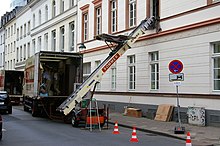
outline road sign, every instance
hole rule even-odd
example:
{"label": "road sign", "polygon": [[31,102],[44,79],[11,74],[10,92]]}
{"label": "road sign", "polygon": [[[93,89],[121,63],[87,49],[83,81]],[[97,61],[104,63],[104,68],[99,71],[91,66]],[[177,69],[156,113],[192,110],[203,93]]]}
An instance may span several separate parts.
{"label": "road sign", "polygon": [[174,60],[169,63],[169,68],[170,72],[174,73],[172,74],[177,74],[181,72],[183,69],[183,65],[181,61],[177,60]]}
{"label": "road sign", "polygon": [[169,80],[170,82],[177,81],[184,81],[184,74],[182,73],[178,73],[180,74],[169,74]]}
{"label": "road sign", "polygon": [[181,81],[174,81],[173,84],[175,86],[181,86]]}

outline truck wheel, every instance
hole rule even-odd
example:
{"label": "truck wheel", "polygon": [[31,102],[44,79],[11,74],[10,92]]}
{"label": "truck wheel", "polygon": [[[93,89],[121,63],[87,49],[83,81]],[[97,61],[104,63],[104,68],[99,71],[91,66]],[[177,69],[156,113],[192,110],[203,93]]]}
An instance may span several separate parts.
{"label": "truck wheel", "polygon": [[0,142],[2,139],[2,133],[1,131],[0,138]]}
{"label": "truck wheel", "polygon": [[29,110],[29,108],[24,105],[23,108],[23,110],[28,112]]}
{"label": "truck wheel", "polygon": [[33,117],[37,117],[38,115],[38,114],[34,109],[33,107],[32,109],[32,115]]}
{"label": "truck wheel", "polygon": [[73,115],[71,122],[72,126],[74,127],[78,127],[79,123],[79,121],[77,119],[75,115]]}
{"label": "truck wheel", "polygon": [[12,107],[11,105],[8,109],[8,114],[12,114]]}

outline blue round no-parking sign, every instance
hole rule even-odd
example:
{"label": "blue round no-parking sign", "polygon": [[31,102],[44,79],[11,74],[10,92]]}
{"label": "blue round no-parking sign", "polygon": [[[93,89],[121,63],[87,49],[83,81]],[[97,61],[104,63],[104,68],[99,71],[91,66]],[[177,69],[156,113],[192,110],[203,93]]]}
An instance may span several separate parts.
{"label": "blue round no-parking sign", "polygon": [[172,74],[177,74],[181,72],[183,69],[183,63],[181,61],[177,60],[174,60],[169,63],[169,68],[170,72],[174,73]]}

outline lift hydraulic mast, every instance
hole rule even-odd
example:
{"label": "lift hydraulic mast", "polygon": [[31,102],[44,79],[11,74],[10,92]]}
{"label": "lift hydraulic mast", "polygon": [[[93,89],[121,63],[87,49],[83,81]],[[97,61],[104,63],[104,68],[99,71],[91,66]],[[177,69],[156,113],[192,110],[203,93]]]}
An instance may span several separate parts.
{"label": "lift hydraulic mast", "polygon": [[98,40],[102,40],[106,42],[116,43],[117,45],[109,54],[109,56],[94,70],[86,80],[82,83],[80,87],[71,94],[57,109],[57,110],[61,112],[65,115],[69,114],[75,107],[83,98],[86,94],[95,84],[95,83],[100,82],[100,81],[102,77],[114,62],[122,56],[131,46],[141,35],[145,34],[148,30],[152,30],[156,28],[157,28],[157,20],[153,17],[149,18],[147,18],[141,21],[141,23],[127,36],[120,35],[118,36],[113,36],[105,34],[100,35],[95,38]]}

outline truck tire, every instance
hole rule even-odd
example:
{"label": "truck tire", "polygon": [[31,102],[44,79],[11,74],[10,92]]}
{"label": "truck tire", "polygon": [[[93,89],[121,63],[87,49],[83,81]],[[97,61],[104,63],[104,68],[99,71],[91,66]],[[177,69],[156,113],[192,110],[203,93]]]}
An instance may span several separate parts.
{"label": "truck tire", "polygon": [[2,139],[2,131],[0,134],[0,142]]}
{"label": "truck tire", "polygon": [[23,110],[27,112],[29,111],[29,109],[24,103],[23,108]]}
{"label": "truck tire", "polygon": [[38,113],[36,109],[37,109],[37,105],[35,101],[33,101],[32,105],[33,103],[31,112],[33,117],[37,117],[38,115]]}
{"label": "truck tire", "polygon": [[12,106],[11,106],[9,107],[8,108],[8,114],[12,114]]}
{"label": "truck tire", "polygon": [[79,121],[78,121],[76,116],[74,115],[73,114],[71,121],[72,126],[74,127],[78,127],[79,123]]}

